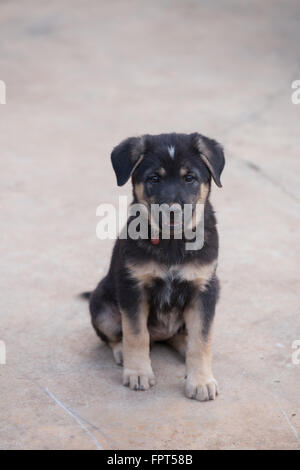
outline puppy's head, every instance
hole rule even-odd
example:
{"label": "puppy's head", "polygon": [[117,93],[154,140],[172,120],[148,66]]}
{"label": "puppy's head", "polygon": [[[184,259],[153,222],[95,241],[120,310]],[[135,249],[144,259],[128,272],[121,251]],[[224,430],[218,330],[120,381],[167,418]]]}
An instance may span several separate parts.
{"label": "puppy's head", "polygon": [[135,202],[145,204],[148,209],[154,204],[184,207],[185,204],[205,203],[209,194],[211,177],[217,185],[221,187],[220,177],[224,167],[225,161],[222,147],[215,141],[197,133],[189,134],[175,134],[147,135],[127,139],[114,148],[111,157],[113,166],[119,186],[125,184],[131,175],[132,179]]}

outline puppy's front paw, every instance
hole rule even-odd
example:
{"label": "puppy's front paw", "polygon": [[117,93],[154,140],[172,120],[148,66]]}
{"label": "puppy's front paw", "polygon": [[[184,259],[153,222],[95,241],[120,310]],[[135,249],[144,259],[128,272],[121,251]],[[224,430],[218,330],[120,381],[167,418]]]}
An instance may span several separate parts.
{"label": "puppy's front paw", "polygon": [[123,376],[123,385],[128,387],[132,390],[143,390],[141,391],[147,390],[155,384],[155,377],[152,371],[152,369],[148,371],[137,371],[130,369],[124,369]]}
{"label": "puppy's front paw", "polygon": [[212,377],[208,378],[207,380],[197,381],[191,379],[187,377],[185,388],[185,395],[189,398],[195,399],[199,401],[203,401],[214,400],[218,394],[218,385],[216,380]]}

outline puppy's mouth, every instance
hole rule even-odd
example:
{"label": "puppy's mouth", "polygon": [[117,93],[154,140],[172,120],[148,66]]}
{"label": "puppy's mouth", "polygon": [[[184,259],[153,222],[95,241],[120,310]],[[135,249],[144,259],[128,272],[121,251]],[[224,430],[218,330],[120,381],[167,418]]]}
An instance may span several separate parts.
{"label": "puppy's mouth", "polygon": [[165,230],[165,234],[169,233],[173,237],[177,233],[183,233],[185,226],[188,226],[193,216],[193,209],[191,206],[191,212],[187,211],[187,212],[177,203],[177,207],[172,209],[165,208],[161,208],[158,210],[151,210],[157,206],[148,207],[148,214],[150,225],[158,232],[163,233]]}
{"label": "puppy's mouth", "polygon": [[171,235],[178,231],[182,231],[184,226],[184,216],[182,212],[177,213],[172,211],[171,212],[167,212],[163,213],[160,214],[158,223],[156,224],[159,226],[159,230],[162,232],[165,230],[170,232]]}

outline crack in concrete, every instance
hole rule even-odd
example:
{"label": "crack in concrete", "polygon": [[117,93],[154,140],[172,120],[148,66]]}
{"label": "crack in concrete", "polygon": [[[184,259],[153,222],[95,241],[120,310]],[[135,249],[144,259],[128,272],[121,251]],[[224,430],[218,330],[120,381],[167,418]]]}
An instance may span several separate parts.
{"label": "crack in concrete", "polygon": [[[265,115],[265,113],[269,111],[274,103],[275,99],[288,93],[286,87],[280,88],[276,91],[267,95],[263,104],[257,110],[253,110],[249,113],[242,114],[239,119],[232,124],[225,128],[222,134],[230,134],[232,131],[251,123],[255,123]],[[284,193],[291,198],[294,202],[299,203],[300,201],[299,197],[295,194],[287,190],[286,187],[279,182],[263,170],[257,165],[248,160],[236,156],[234,157],[241,161],[249,168],[258,172],[259,174],[273,185],[277,187]],[[291,75],[289,83],[291,84],[295,78],[300,76],[299,70],[299,66],[298,66]]]}
{"label": "crack in concrete", "polygon": [[300,200],[297,195],[293,193],[286,189],[287,188],[267,173],[260,167],[257,165],[252,163],[252,162],[243,159],[243,162],[250,168],[258,173],[272,184],[277,187],[284,193],[288,196],[295,202],[299,203],[300,201]]}
{"label": "crack in concrete", "polygon": [[300,198],[295,194],[291,192],[283,185],[262,169],[261,167],[254,163],[244,158],[243,158],[231,153],[231,158],[235,158],[236,159],[242,163],[249,169],[255,172],[274,186],[275,186],[279,189],[286,195],[295,203],[298,205],[300,202]]}
{"label": "crack in concrete", "polygon": [[[266,95],[264,102],[259,108],[248,113],[243,113],[235,122],[230,124],[222,133],[223,135],[230,134],[230,132],[249,123],[258,121],[266,112],[270,110],[270,109],[274,103],[274,99],[288,94],[287,87],[282,87],[271,93]],[[288,83],[292,84],[295,79],[300,76],[299,68],[300,66],[298,65],[293,72],[290,77]],[[299,64],[300,59],[296,60]]]}

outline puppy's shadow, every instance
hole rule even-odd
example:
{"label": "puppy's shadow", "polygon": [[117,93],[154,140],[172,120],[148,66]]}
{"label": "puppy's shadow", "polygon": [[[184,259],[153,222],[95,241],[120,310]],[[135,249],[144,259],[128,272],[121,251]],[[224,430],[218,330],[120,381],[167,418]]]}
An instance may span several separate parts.
{"label": "puppy's shadow", "polygon": [[113,355],[111,348],[105,343],[100,340],[99,339],[98,344],[93,345],[90,349],[87,355],[88,355],[91,362],[95,367],[99,369],[104,368],[109,368],[120,369],[120,366],[116,364]]}
{"label": "puppy's shadow", "polygon": [[[122,366],[116,364],[113,355],[111,348],[105,343],[99,340],[98,344],[96,344],[88,351],[86,355],[94,366],[99,369],[103,368],[107,368],[122,369]],[[151,358],[153,363],[162,361],[166,361],[167,363],[176,365],[185,363],[183,356],[176,351],[172,346],[165,342],[156,342],[151,344],[150,351]]]}
{"label": "puppy's shadow", "polygon": [[162,359],[166,359],[169,363],[176,364],[180,363],[184,364],[185,360],[183,356],[171,346],[171,345],[164,341],[160,341],[162,342],[156,342],[151,344],[151,356],[154,358]]}

